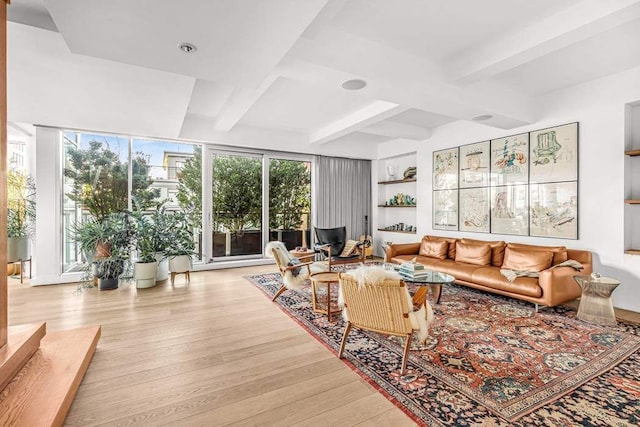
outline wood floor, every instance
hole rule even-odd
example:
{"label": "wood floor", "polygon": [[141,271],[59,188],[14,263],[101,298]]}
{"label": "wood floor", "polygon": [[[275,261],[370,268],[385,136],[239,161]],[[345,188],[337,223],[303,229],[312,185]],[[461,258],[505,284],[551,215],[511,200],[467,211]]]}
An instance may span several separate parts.
{"label": "wood floor", "polygon": [[174,288],[168,282],[149,289],[136,290],[135,285],[126,285],[114,291],[85,290],[76,294],[76,285],[30,287],[11,279],[9,286],[9,325],[46,321],[48,331],[101,324],[103,336],[67,417],[65,425],[170,425],[174,426],[265,425],[376,425],[393,426],[415,425],[409,418],[300,327],[242,276],[249,274],[275,271],[275,265],[247,268],[192,273],[190,287],[184,284],[183,276],[178,276]]}

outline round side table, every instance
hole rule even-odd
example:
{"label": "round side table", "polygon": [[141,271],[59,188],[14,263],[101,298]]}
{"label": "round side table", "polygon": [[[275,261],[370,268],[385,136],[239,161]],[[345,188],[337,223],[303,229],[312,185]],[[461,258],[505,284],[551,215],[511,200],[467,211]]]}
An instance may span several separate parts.
{"label": "round side table", "polygon": [[309,262],[314,261],[315,255],[315,251],[313,250],[291,250],[290,252],[293,257],[297,258],[302,262]]}
{"label": "round side table", "polygon": [[[315,273],[310,276],[311,284],[313,311],[316,312],[326,314],[329,322],[331,322],[332,313],[338,313],[342,310],[337,305],[337,294],[334,301],[332,301],[331,294],[331,285],[339,283],[339,273],[333,272],[318,272],[320,273]],[[317,288],[320,285],[326,285],[326,295],[320,295]]]}
{"label": "round side table", "polygon": [[605,277],[593,278],[589,276],[574,276],[574,280],[578,283],[582,291],[582,293],[576,318],[592,323],[612,326],[617,324],[611,297],[613,292],[620,283],[618,280]]}

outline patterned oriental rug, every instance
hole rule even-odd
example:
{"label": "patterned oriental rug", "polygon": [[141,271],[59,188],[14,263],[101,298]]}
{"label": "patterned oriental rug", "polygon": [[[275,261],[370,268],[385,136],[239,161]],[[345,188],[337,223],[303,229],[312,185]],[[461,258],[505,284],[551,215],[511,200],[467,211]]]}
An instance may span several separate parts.
{"label": "patterned oriental rug", "polygon": [[[496,426],[640,425],[640,325],[621,322],[615,327],[600,327],[575,319],[575,310],[566,307],[544,308],[536,314],[532,304],[455,285],[444,286],[440,304],[434,306],[435,316],[427,343],[421,347],[414,340],[405,376],[400,375],[403,339],[352,329],[345,352],[347,364],[418,423],[423,425]],[[275,301],[284,311],[317,339],[337,354],[345,325],[339,315],[330,324],[325,315],[313,313],[309,287],[300,292],[287,291]],[[282,283],[278,273],[245,277],[271,298]]]}

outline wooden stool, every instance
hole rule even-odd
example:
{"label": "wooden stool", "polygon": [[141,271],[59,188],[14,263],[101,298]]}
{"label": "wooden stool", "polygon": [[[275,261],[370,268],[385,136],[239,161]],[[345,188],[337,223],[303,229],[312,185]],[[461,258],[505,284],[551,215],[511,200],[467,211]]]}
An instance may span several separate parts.
{"label": "wooden stool", "polygon": [[[336,304],[331,308],[331,284],[335,283],[339,283],[339,273],[333,272],[318,272],[320,273],[315,273],[310,276],[312,295],[313,311],[318,313],[327,314],[328,321],[331,321],[331,317],[332,313],[337,313],[342,310]],[[327,296],[326,297],[326,304],[322,304],[318,299],[318,295],[316,290],[316,286],[321,284],[326,285]]]}
{"label": "wooden stool", "polygon": [[171,284],[173,287],[174,283],[175,277],[177,274],[185,274],[187,282],[188,283],[190,284],[190,271],[187,271],[179,273],[173,272],[171,272]]}

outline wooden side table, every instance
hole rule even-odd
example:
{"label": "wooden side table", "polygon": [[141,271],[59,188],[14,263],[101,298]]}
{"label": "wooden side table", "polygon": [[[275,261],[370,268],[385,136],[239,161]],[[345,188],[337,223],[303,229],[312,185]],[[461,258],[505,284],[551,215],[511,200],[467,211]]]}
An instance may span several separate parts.
{"label": "wooden side table", "polygon": [[302,262],[309,262],[314,261],[315,257],[315,252],[316,251],[307,249],[308,250],[297,251],[299,250],[292,250],[291,249],[290,254],[296,258],[297,258]]}
{"label": "wooden side table", "polygon": [[[329,322],[330,322],[332,313],[337,313],[341,311],[337,304],[337,298],[332,306],[331,293],[331,285],[335,283],[339,283],[339,273],[333,272],[318,272],[320,273],[315,273],[310,276],[312,295],[313,311],[319,313],[326,314]],[[322,301],[317,291],[317,286],[326,285],[326,301]]]}
{"label": "wooden side table", "polygon": [[620,283],[618,280],[605,277],[593,278],[590,276],[574,276],[574,279],[581,288],[582,293],[576,318],[592,323],[603,325],[616,325],[616,319],[611,297],[611,295]]}

